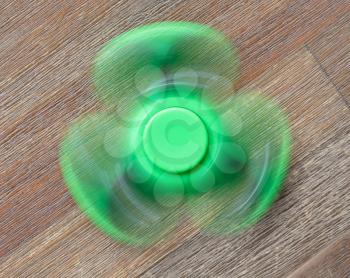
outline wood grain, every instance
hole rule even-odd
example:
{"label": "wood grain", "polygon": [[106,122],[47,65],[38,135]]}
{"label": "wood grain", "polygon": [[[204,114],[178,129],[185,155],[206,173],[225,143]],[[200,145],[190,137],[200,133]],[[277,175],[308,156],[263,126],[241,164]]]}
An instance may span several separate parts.
{"label": "wood grain", "polygon": [[[58,144],[66,126],[84,112],[95,110],[97,103],[90,93],[91,89],[90,78],[87,73],[94,54],[101,43],[103,36],[99,31],[106,23],[103,12],[98,20],[94,11],[94,7],[82,5],[80,11],[73,2],[70,6],[64,6],[65,10],[59,10],[51,16],[58,18],[59,12],[64,12],[64,17],[69,17],[73,13],[73,20],[68,28],[57,23],[56,27],[49,28],[49,37],[54,38],[53,47],[48,46],[49,53],[44,51],[36,58],[31,51],[31,47],[27,48],[28,43],[39,41],[50,44],[45,33],[38,33],[34,31],[17,45],[18,60],[30,61],[34,58],[35,64],[28,63],[27,68],[17,67],[16,60],[7,64],[7,68],[12,68],[12,75],[16,77],[11,81],[5,83],[1,90],[0,101],[4,110],[0,123],[4,131],[1,138],[1,165],[3,165],[0,178],[7,185],[0,189],[2,198],[6,198],[6,202],[0,212],[1,219],[7,219],[8,224],[0,228],[0,234],[6,235],[2,243],[1,256],[12,251],[18,244],[29,239],[44,230],[60,217],[72,208],[72,202],[61,179],[57,159]],[[124,1],[113,7],[112,3],[108,1],[107,17],[119,19],[118,24],[109,28],[105,25],[106,31],[121,32],[124,24],[131,28],[129,21],[135,11],[129,3]],[[87,26],[82,23],[76,29],[72,26],[78,23],[74,19],[78,16],[78,12],[83,13],[85,8],[97,22],[93,25],[93,19],[83,15],[92,26]],[[173,6],[165,2],[150,2],[142,7],[142,12],[151,12],[159,9],[164,5]],[[67,33],[67,38],[56,36],[57,28]],[[35,15],[35,19],[44,24],[41,20],[46,19],[40,15]],[[129,14],[125,8],[126,4],[130,7]],[[15,231],[7,228],[14,225]],[[79,44],[80,40],[84,40],[84,44]],[[104,6],[100,3],[96,6]],[[161,16],[160,12],[155,16]],[[57,50],[56,44],[60,45]]]}
{"label": "wood grain", "polygon": [[318,61],[326,74],[342,96],[350,107],[350,13],[348,13],[339,19],[336,24],[330,26],[317,37],[308,43],[310,50]]}
{"label": "wood grain", "polygon": [[287,57],[270,70],[249,84],[245,88],[260,88],[264,93],[275,97],[288,111],[293,128],[294,146],[294,155],[291,169],[283,192],[275,206],[266,217],[253,228],[239,236],[221,238],[204,236],[200,234],[187,240],[182,246],[144,273],[145,277],[159,277],[163,275],[173,277],[192,276],[237,277],[284,277],[308,259],[331,240],[350,229],[349,182],[349,173],[350,157],[348,147],[350,143],[350,112],[341,97],[321,70],[311,54],[304,48],[297,53]]}
{"label": "wood grain", "polygon": [[[0,6],[0,128],[0,182],[0,272],[2,277],[85,276],[125,277],[141,275],[155,277],[167,275],[199,276],[276,277],[290,273],[337,236],[349,229],[349,169],[349,109],[343,99],[348,99],[349,86],[348,63],[350,54],[348,49],[350,2],[345,1],[227,1],[209,0],[91,1],[1,1]],[[150,249],[137,249],[119,245],[102,234],[82,216],[71,199],[62,181],[57,160],[58,145],[65,129],[73,121],[87,113],[100,108],[100,104],[95,100],[89,74],[91,61],[101,45],[114,36],[132,27],[160,20],[188,20],[206,23],[224,32],[238,48],[242,63],[241,76],[236,89],[260,88],[264,93],[273,96],[287,111],[293,126],[294,142],[293,165],[283,194],[269,215],[250,231],[234,238],[208,238],[201,235],[189,225],[183,225],[177,232]]]}
{"label": "wood grain", "polygon": [[350,277],[350,234],[348,233],[342,237],[328,246],[323,250],[304,264],[296,271],[291,275],[290,274],[289,278],[322,278],[345,277]]}

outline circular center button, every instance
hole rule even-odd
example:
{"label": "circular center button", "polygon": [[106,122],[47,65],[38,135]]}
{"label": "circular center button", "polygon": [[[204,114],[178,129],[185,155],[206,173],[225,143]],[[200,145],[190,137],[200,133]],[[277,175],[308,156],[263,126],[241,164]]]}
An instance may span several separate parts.
{"label": "circular center button", "polygon": [[208,136],[206,128],[201,119],[193,112],[185,108],[173,107],[161,111],[155,114],[146,125],[143,137],[143,143],[146,154],[151,162],[160,168],[168,172],[178,173],[188,171],[197,165],[202,159],[206,153],[208,146]]}

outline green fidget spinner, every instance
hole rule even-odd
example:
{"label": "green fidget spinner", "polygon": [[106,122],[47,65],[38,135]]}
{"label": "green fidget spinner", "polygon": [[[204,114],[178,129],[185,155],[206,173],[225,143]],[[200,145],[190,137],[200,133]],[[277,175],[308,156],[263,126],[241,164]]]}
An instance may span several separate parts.
{"label": "green fidget spinner", "polygon": [[175,227],[184,214],[197,226],[210,233],[230,234],[246,228],[255,223],[268,210],[280,189],[287,170],[291,146],[291,137],[287,117],[277,105],[257,92],[231,94],[232,85],[237,76],[237,57],[231,43],[221,34],[207,26],[193,23],[177,22],[163,22],[140,27],[125,33],[108,42],[98,54],[94,65],[93,76],[97,96],[104,104],[104,111],[88,115],[71,126],[62,143],[60,151],[60,161],[64,178],[75,200],[96,225],[116,239],[131,244],[150,244],[160,239]]}

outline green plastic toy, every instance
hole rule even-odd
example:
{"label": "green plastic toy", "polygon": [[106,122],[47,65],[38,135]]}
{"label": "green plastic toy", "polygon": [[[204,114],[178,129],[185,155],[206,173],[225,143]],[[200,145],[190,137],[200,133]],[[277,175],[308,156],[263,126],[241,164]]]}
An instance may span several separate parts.
{"label": "green plastic toy", "polygon": [[207,26],[186,22],[162,22],[140,27],[122,34],[108,42],[98,53],[94,64],[93,75],[97,96],[104,105],[105,110],[82,118],[70,127],[61,145],[60,154],[61,169],[66,183],[75,200],[97,226],[119,241],[131,244],[144,245],[152,244],[172,231],[184,216],[189,217],[193,224],[210,233],[229,234],[243,230],[258,221],[270,207],[277,196],[287,171],[291,147],[290,129],[286,115],[276,104],[257,92],[232,93],[232,86],[237,77],[237,56],[230,42],[220,33]]}

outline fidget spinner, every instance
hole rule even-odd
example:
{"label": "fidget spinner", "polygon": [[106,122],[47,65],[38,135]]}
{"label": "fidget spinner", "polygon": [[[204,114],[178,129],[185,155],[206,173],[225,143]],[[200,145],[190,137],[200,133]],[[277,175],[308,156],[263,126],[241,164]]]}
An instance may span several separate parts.
{"label": "fidget spinner", "polygon": [[233,46],[222,34],[207,26],[188,22],[162,22],[140,27],[124,33],[108,42],[98,53],[93,67],[93,78],[98,99],[103,103],[104,110],[84,117],[72,125],[63,139],[60,151],[60,160],[63,177],[74,199],[95,224],[118,241],[139,245],[152,244],[174,229],[183,216],[206,233],[231,234],[246,229],[259,220],[277,197],[287,170],[291,147],[291,136],[287,117],[277,104],[257,92],[232,93],[232,86],[237,77],[238,60]]}

